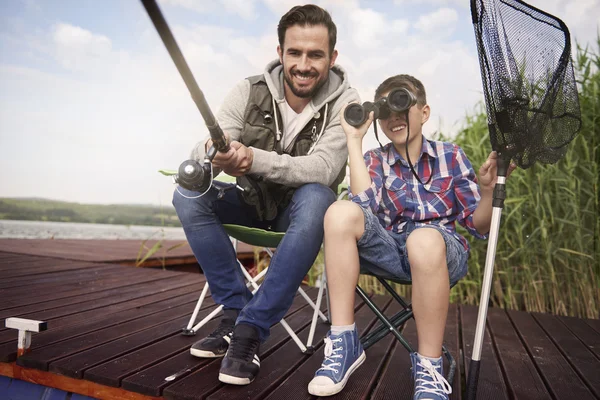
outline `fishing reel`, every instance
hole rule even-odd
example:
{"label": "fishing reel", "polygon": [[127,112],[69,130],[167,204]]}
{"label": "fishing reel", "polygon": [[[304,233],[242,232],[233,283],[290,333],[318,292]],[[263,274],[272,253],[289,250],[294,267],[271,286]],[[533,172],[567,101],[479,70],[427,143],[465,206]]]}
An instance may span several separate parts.
{"label": "fishing reel", "polygon": [[210,187],[212,179],[212,166],[210,161],[203,164],[195,160],[191,159],[183,162],[179,167],[178,172],[173,178],[175,183],[188,190],[203,193]]}
{"label": "fishing reel", "polygon": [[344,110],[344,119],[352,126],[357,127],[363,125],[372,110],[374,113],[374,119],[388,119],[392,112],[401,112],[409,110],[417,101],[416,96],[411,92],[404,88],[393,89],[386,97],[381,98],[375,102],[366,101],[362,104],[352,103]]}

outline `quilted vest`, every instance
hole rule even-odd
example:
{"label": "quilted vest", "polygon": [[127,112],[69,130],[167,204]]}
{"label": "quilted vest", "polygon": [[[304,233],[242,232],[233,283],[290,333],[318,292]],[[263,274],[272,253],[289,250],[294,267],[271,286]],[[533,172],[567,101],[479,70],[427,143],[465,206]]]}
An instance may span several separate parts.
{"label": "quilted vest", "polygon": [[[326,116],[323,111],[324,107],[301,129],[288,152],[283,149],[282,132],[277,133],[275,117],[281,132],[283,125],[281,113],[273,108],[273,100],[263,75],[258,75],[247,78],[251,85],[248,101],[244,114],[244,124],[239,141],[246,146],[257,148],[268,151],[275,151],[279,154],[288,154],[293,157],[306,155],[321,131],[323,124],[330,120],[331,112]],[[244,202],[255,207],[259,219],[267,221],[275,219],[279,210],[284,209],[289,203],[296,189],[269,181],[260,176],[247,175],[237,178],[237,184],[245,190],[240,193]],[[334,183],[330,186],[335,193],[339,184],[345,178],[345,164]]]}

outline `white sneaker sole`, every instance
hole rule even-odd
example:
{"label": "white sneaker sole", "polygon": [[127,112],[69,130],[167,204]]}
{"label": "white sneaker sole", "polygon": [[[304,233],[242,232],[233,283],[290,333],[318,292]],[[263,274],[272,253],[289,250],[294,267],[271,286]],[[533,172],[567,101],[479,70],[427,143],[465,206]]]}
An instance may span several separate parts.
{"label": "white sneaker sole", "polygon": [[218,355],[210,351],[206,351],[198,349],[190,348],[190,354],[193,356],[201,358],[219,358],[224,357],[225,354]]}
{"label": "white sneaker sole", "polygon": [[224,383],[235,385],[247,385],[251,383],[251,380],[248,378],[241,378],[221,373],[219,373],[219,381],[223,382]]}
{"label": "white sneaker sole", "polygon": [[362,355],[356,360],[348,370],[343,378],[339,383],[328,386],[319,385],[315,385],[311,382],[308,386],[308,391],[311,395],[318,396],[328,396],[336,394],[340,392],[344,388],[347,383],[350,376],[366,359],[366,355],[364,351],[363,351]]}

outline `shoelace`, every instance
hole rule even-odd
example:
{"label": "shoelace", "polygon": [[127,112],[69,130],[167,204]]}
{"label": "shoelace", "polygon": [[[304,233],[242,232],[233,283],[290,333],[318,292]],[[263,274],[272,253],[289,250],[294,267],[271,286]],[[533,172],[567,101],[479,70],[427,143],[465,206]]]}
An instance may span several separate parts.
{"label": "shoelace", "polygon": [[423,359],[417,364],[425,370],[417,372],[416,380],[417,384],[415,391],[415,395],[421,393],[432,393],[438,395],[447,394],[451,394],[452,390],[451,386],[447,381],[431,363],[428,359]]}
{"label": "shoelace", "polygon": [[233,336],[230,346],[231,353],[231,357],[235,359],[239,359],[243,360],[247,362],[251,362],[258,350],[259,340],[251,338],[239,337]]}
{"label": "shoelace", "polygon": [[319,370],[327,371],[328,370],[338,373],[339,371],[333,367],[337,366],[341,366],[341,363],[336,361],[335,359],[343,358],[343,354],[337,354],[338,351],[342,351],[344,347],[336,347],[333,342],[342,342],[342,338],[331,340],[328,336],[325,339],[325,348],[324,350],[325,358],[320,369]]}
{"label": "shoelace", "polygon": [[225,321],[221,321],[220,325],[210,334],[207,336],[215,338],[221,338],[225,336],[231,336],[232,333],[234,328],[234,325],[226,322]]}

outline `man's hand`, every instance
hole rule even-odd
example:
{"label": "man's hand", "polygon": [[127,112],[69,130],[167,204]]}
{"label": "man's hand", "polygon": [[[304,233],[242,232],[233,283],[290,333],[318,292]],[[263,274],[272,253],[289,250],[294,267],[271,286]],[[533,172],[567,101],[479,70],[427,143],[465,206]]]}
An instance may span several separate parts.
{"label": "man's hand", "polygon": [[227,174],[231,176],[243,176],[249,172],[253,162],[253,150],[236,141],[231,141],[229,150],[225,153],[217,152],[212,162],[214,166],[220,169]]}
{"label": "man's hand", "polygon": [[[479,170],[479,184],[482,192],[490,193],[494,191],[493,190],[497,181],[497,162],[498,156],[496,151],[492,151],[488,157]],[[517,166],[518,165],[511,163],[507,171],[507,179]]]}

